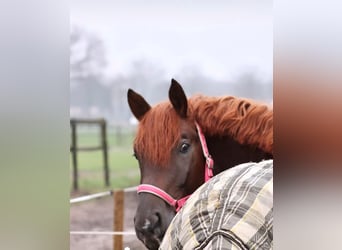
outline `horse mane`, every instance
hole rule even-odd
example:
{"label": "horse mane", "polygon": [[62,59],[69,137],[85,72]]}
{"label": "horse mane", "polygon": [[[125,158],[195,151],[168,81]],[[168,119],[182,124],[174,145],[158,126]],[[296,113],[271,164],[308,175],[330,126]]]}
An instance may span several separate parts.
{"label": "horse mane", "polygon": [[229,135],[230,136],[241,144],[246,145],[253,145],[268,153],[273,154],[273,109],[264,104],[260,104],[249,99],[239,98],[231,96],[221,97],[210,97],[199,95],[189,98],[191,112],[195,119],[200,125],[205,135],[213,136],[215,135],[222,136]]}
{"label": "horse mane", "polygon": [[[258,104],[250,100],[231,96],[223,97],[210,97],[198,95],[188,99],[189,112],[188,113],[190,122],[196,120],[200,125],[204,134],[211,136],[230,136],[241,144],[253,145],[263,150],[268,153],[273,153],[273,110],[265,105]],[[139,129],[134,141],[134,147],[139,157],[147,157],[152,164],[158,166],[164,166],[169,162],[170,156],[169,151],[176,145],[180,138],[180,119],[170,102],[166,101],[156,105],[147,112],[139,123]]]}

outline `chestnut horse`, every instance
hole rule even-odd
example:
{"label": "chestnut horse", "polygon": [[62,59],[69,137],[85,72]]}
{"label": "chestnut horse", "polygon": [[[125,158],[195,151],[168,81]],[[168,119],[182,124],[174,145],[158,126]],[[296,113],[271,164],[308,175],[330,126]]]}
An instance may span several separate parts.
{"label": "chestnut horse", "polygon": [[127,95],[130,108],[135,117],[140,121],[136,137],[134,141],[134,154],[139,163],[141,178],[141,184],[138,188],[138,206],[134,220],[137,237],[150,249],[157,249],[172,219],[189,196],[210,177],[236,165],[251,161],[255,162],[273,158],[273,110],[266,105],[258,104],[250,100],[230,96],[218,97],[195,96],[188,99],[179,83],[172,79],[169,91],[169,102],[163,102],[151,107],[142,96],[130,89]]}

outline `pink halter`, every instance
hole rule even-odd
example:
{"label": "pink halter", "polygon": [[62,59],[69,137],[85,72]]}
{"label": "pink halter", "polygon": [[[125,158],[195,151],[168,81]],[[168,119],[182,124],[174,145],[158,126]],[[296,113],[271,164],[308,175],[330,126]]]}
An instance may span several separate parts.
{"label": "pink halter", "polygon": [[[137,193],[149,193],[154,195],[162,199],[166,202],[171,206],[175,208],[176,212],[178,212],[182,207],[185,204],[186,200],[192,195],[189,195],[177,200],[161,189],[155,186],[148,184],[140,184],[137,189]],[[200,127],[196,121],[195,123],[200,140],[204,157],[206,158],[205,169],[205,182],[207,182],[213,175],[213,168],[214,162],[212,158],[209,153],[207,146],[205,137]]]}
{"label": "pink halter", "polygon": [[166,202],[171,206],[175,208],[176,212],[178,212],[190,196],[190,195],[184,197],[178,200],[175,199],[167,193],[161,189],[155,186],[147,184],[142,184],[138,186],[137,190],[138,194],[143,192],[152,194],[162,199]]}

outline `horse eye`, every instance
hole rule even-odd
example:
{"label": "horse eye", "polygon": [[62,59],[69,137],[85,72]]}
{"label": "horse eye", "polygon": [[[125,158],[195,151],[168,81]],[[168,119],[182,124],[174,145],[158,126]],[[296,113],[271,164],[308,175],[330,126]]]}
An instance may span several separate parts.
{"label": "horse eye", "polygon": [[137,159],[138,159],[137,154],[134,152],[132,156],[136,158]]}
{"label": "horse eye", "polygon": [[190,145],[186,143],[183,143],[180,148],[180,152],[183,153],[189,152],[188,151],[190,147]]}

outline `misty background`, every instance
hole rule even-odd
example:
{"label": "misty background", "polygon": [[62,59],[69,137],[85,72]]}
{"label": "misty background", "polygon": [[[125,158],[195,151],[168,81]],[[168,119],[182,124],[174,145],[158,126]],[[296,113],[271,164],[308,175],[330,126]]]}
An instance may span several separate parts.
{"label": "misty background", "polygon": [[137,1],[89,1],[71,0],[70,8],[70,116],[83,118],[96,117],[105,117],[110,124],[127,124],[132,117],[126,99],[127,89],[131,88],[142,94],[151,105],[166,99],[172,77],[181,83],[188,97],[198,93],[214,96],[231,95],[250,98],[270,103],[272,102],[273,47],[272,42],[272,1],[253,2],[249,1],[240,2],[236,1],[144,1],[144,4]]}

